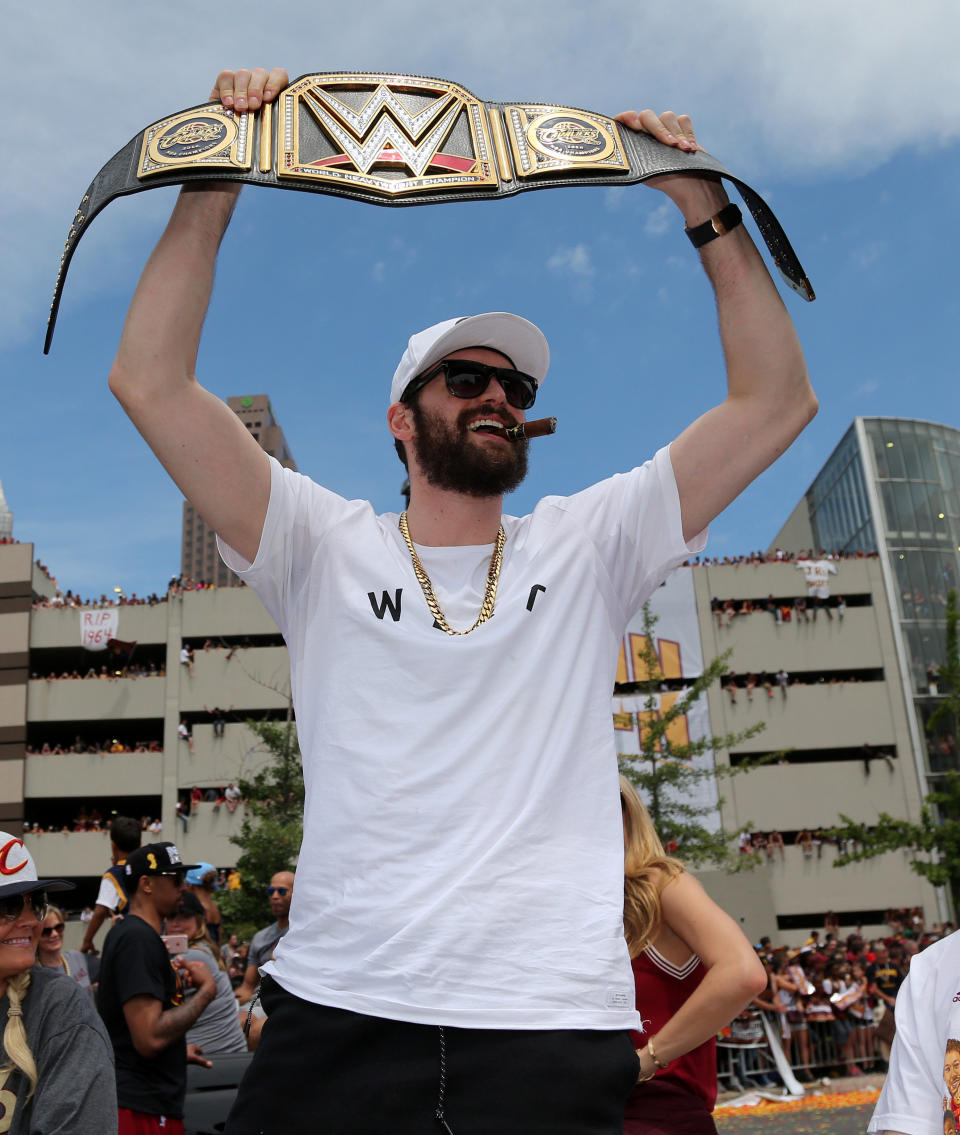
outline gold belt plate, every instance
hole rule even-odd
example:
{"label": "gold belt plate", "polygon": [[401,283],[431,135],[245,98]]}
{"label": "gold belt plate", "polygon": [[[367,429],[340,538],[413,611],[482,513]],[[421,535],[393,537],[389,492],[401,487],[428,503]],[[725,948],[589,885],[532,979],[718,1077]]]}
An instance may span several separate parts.
{"label": "gold belt plate", "polygon": [[391,74],[342,73],[306,76],[284,91],[278,101],[277,176],[397,197],[426,191],[447,192],[498,186],[493,149],[484,104],[463,88],[446,81]]}
{"label": "gold belt plate", "polygon": [[623,149],[616,123],[612,119],[602,115],[559,106],[529,104],[506,106],[503,112],[518,178],[523,179],[545,174],[553,176],[567,172],[581,174],[590,170],[608,172],[629,171],[630,163]]}
{"label": "gold belt plate", "polygon": [[158,173],[168,173],[176,169],[203,167],[249,170],[251,166],[252,142],[250,128],[251,116],[247,114],[236,115],[222,105],[212,104],[205,107],[182,112],[157,122],[144,131],[137,176],[142,179]]}

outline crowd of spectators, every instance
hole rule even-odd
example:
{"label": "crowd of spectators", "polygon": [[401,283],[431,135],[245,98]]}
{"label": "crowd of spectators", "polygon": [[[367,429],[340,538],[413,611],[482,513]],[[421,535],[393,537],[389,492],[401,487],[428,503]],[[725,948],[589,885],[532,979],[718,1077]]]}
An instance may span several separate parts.
{"label": "crowd of spectators", "polygon": [[152,662],[141,664],[130,664],[119,666],[112,664],[102,664],[98,666],[89,666],[82,674],[78,668],[43,674],[36,671],[31,672],[31,680],[57,681],[90,679],[115,680],[122,678],[163,677],[167,674],[164,663],[159,664]]}
{"label": "crowd of spectators", "polygon": [[[117,589],[112,597],[102,593],[98,598],[81,596],[70,589],[61,591],[56,579],[41,561],[37,559],[36,566],[50,581],[57,590],[54,596],[35,599],[33,608],[72,608],[97,609],[118,606],[155,606],[165,602],[170,597],[182,597],[185,592],[199,590],[214,590],[217,585],[211,581],[195,580],[188,576],[171,577],[164,595],[153,592],[144,598],[133,591],[128,597],[121,589]],[[230,586],[244,586],[243,581],[238,580]]]}
{"label": "crowd of spectators", "polygon": [[879,558],[877,551],[831,552],[809,549],[793,552],[777,548],[770,552],[757,551],[739,555],[719,557],[703,556],[696,556],[684,562],[684,566],[731,566],[777,564],[781,563],[793,565],[803,560],[818,560],[841,561]]}
{"label": "crowd of spectators", "polygon": [[25,749],[26,755],[51,755],[121,753],[163,753],[163,743],[156,740],[146,741],[124,742],[116,738],[108,738],[91,743],[77,734],[73,743],[67,744],[45,742],[39,747],[28,744]]}
{"label": "crowd of spectators", "polygon": [[721,1035],[721,1044],[738,1056],[721,1063],[721,1076],[728,1076],[737,1087],[766,1086],[777,1081],[773,1063],[763,1052],[761,1014],[765,1014],[777,1032],[797,1078],[807,1082],[824,1074],[853,1075],[885,1068],[895,1029],[893,1009],[899,989],[916,954],[956,929],[952,922],[927,926],[921,907],[885,911],[886,934],[868,940],[858,928],[844,937],[839,934],[839,918],[832,912],[825,913],[822,930],[813,929],[801,947],[773,946],[770,937],[762,937],[755,947],[768,975],[767,987]]}
{"label": "crowd of spectators", "polygon": [[829,599],[813,596],[777,599],[771,594],[762,600],[744,599],[740,600],[730,599],[722,600],[717,597],[711,598],[711,609],[719,629],[729,627],[737,616],[763,613],[771,616],[776,624],[793,623],[798,625],[816,622],[821,611],[830,622],[836,616],[842,622],[847,610],[847,604],[842,594]]}

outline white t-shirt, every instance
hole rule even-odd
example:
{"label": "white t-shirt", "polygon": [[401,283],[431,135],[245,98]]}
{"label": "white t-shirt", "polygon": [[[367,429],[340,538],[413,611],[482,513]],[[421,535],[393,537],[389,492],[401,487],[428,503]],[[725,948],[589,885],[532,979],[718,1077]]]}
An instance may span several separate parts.
{"label": "white t-shirt", "polygon": [[803,571],[809,597],[828,598],[830,593],[829,588],[829,576],[837,573],[837,568],[832,562],[826,559],[815,560],[801,560],[794,564],[796,568]]}
{"label": "white t-shirt", "polygon": [[[546,498],[526,517],[503,516],[506,542],[494,616],[468,635],[451,637],[434,626],[393,513],[376,516],[368,502],[345,500],[272,460],[271,494],[262,539],[253,565],[221,543],[224,561],[254,588],[281,629],[288,646],[306,792],[304,832],[288,933],[264,970],[294,995],[313,1002],[387,1018],[452,1026],[502,1028],[640,1028],[622,923],[623,846],[611,700],[620,640],[627,622],[673,566],[704,546],[705,538],[684,544],[677,488],[666,448],[653,461],[568,498]],[[492,546],[417,548],[447,621],[456,629],[471,626],[481,606]]]}
{"label": "white t-shirt", "polygon": [[868,1127],[870,1133],[892,1131],[912,1135],[944,1135],[944,1111],[951,1111],[960,1130],[960,935],[954,933],[912,958],[908,975],[897,995],[895,1012],[896,1032],[891,1052],[889,1069],[882,1092]]}

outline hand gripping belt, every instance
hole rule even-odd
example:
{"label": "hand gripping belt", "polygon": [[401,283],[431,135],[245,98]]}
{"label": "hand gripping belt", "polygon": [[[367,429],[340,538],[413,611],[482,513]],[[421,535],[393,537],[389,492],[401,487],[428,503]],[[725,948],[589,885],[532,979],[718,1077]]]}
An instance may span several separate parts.
{"label": "hand gripping belt", "polygon": [[97,214],[114,198],[152,188],[197,180],[236,181],[277,188],[333,194],[380,205],[415,205],[506,197],[523,191],[573,185],[631,185],[659,175],[681,172],[702,173],[731,180],[749,207],[774,261],[787,283],[807,300],[814,300],[813,290],[779,222],[759,195],[706,152],[687,153],[664,145],[647,134],[634,131],[601,114],[539,102],[482,102],[460,85],[444,80],[399,74],[340,72],[303,75],[257,112],[237,114],[214,102],[168,116],[148,126],[107,162],[84,195],[67,236],[48,320],[44,354],[49,351],[67,269],[81,236]]}

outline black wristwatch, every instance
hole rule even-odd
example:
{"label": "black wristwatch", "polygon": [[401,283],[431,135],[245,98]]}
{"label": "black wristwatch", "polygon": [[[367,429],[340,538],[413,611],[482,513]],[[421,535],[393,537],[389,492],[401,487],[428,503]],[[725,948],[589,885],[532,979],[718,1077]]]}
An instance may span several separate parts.
{"label": "black wristwatch", "polygon": [[737,204],[731,202],[712,217],[700,224],[693,227],[686,227],[684,231],[695,248],[699,248],[720,236],[725,235],[737,227],[742,223],[742,213]]}

